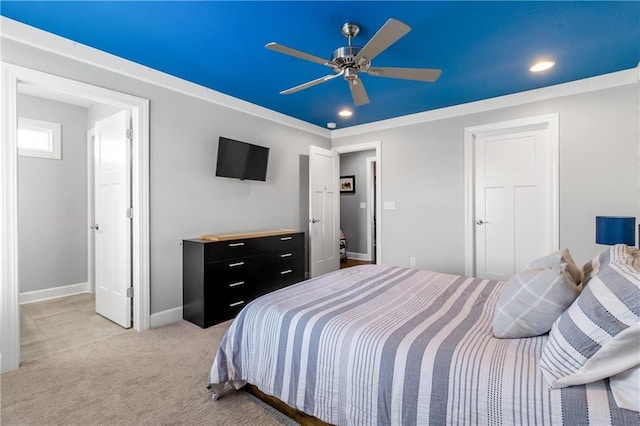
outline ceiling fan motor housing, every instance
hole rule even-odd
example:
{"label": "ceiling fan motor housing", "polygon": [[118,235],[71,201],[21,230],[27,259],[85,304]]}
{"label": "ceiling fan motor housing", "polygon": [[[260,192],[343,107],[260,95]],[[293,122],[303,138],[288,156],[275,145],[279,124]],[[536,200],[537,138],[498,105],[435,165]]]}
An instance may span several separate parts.
{"label": "ceiling fan motor housing", "polygon": [[355,58],[362,48],[358,46],[346,46],[336,49],[333,53],[331,62],[337,65],[337,71],[353,69],[353,71],[358,72],[366,70],[371,66],[371,62],[363,57],[359,64],[355,62]]}

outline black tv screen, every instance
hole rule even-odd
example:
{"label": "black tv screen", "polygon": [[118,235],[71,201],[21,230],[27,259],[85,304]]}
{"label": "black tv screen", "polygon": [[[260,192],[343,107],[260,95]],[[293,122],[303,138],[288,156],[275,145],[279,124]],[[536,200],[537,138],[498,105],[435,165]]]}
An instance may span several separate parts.
{"label": "black tv screen", "polygon": [[269,151],[269,148],[238,141],[223,137],[219,137],[219,141],[216,172],[216,176],[250,180],[265,181],[266,177]]}

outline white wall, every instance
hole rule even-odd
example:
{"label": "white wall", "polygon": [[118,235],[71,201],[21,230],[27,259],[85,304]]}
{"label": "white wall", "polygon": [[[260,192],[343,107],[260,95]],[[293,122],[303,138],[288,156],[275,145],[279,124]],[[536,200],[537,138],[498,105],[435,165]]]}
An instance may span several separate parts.
{"label": "white wall", "polygon": [[52,122],[61,123],[61,147],[62,155],[60,160],[18,156],[18,225],[19,284],[21,293],[87,282],[87,244],[86,129],[87,110],[81,107],[20,94],[18,98],[18,116]]}
{"label": "white wall", "polygon": [[[248,231],[273,228],[293,228],[306,231],[308,200],[304,186],[308,175],[308,151],[311,144],[329,148],[329,138],[294,127],[212,103],[152,84],[3,38],[2,43],[2,60],[11,63],[145,98],[150,99],[150,212],[151,314],[182,306],[182,240],[204,234]],[[271,148],[266,182],[249,182],[215,177],[215,162],[218,136],[225,136]]]}
{"label": "white wall", "polygon": [[88,109],[87,114],[87,129],[94,128],[96,121],[103,119],[107,117],[115,114],[121,111],[121,108],[109,105],[97,103],[93,103]]}
{"label": "white wall", "polygon": [[382,130],[366,131],[367,126],[361,126],[362,132],[351,129],[349,135],[334,138],[332,144],[338,146],[380,140],[382,145],[382,200],[395,201],[396,210],[382,210],[382,256],[385,263],[408,266],[409,257],[416,257],[417,267],[460,274],[464,274],[464,211],[463,150],[464,128],[478,125],[559,112],[560,128],[560,245],[569,248],[577,262],[585,262],[605,248],[594,243],[594,219],[596,215],[608,214],[637,216],[638,212],[639,177],[639,122],[638,83],[601,90],[528,103],[522,105]]}

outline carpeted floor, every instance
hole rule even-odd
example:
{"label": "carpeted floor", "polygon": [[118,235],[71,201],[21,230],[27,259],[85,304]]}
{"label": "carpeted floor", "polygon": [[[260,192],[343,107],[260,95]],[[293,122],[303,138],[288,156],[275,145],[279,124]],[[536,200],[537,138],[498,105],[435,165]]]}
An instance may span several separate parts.
{"label": "carpeted floor", "polygon": [[224,323],[204,330],[184,320],[174,324],[140,333],[132,332],[106,338],[81,347],[52,354],[26,364],[1,376],[1,401],[0,424],[5,425],[270,425],[293,425],[297,423],[245,392],[232,392],[217,401],[212,401],[206,389],[206,379],[219,343],[229,323]]}

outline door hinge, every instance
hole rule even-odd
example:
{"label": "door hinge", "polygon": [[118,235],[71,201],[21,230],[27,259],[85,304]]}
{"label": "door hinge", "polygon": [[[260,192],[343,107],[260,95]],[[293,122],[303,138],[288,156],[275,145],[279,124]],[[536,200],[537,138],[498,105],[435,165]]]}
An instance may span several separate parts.
{"label": "door hinge", "polygon": [[131,298],[133,297],[134,293],[134,288],[132,287],[128,287],[126,291],[126,297]]}
{"label": "door hinge", "polygon": [[126,130],[126,137],[129,139],[133,139],[133,130],[130,128]]}
{"label": "door hinge", "polygon": [[126,217],[130,219],[134,218],[133,217],[133,208],[127,208],[126,211]]}

